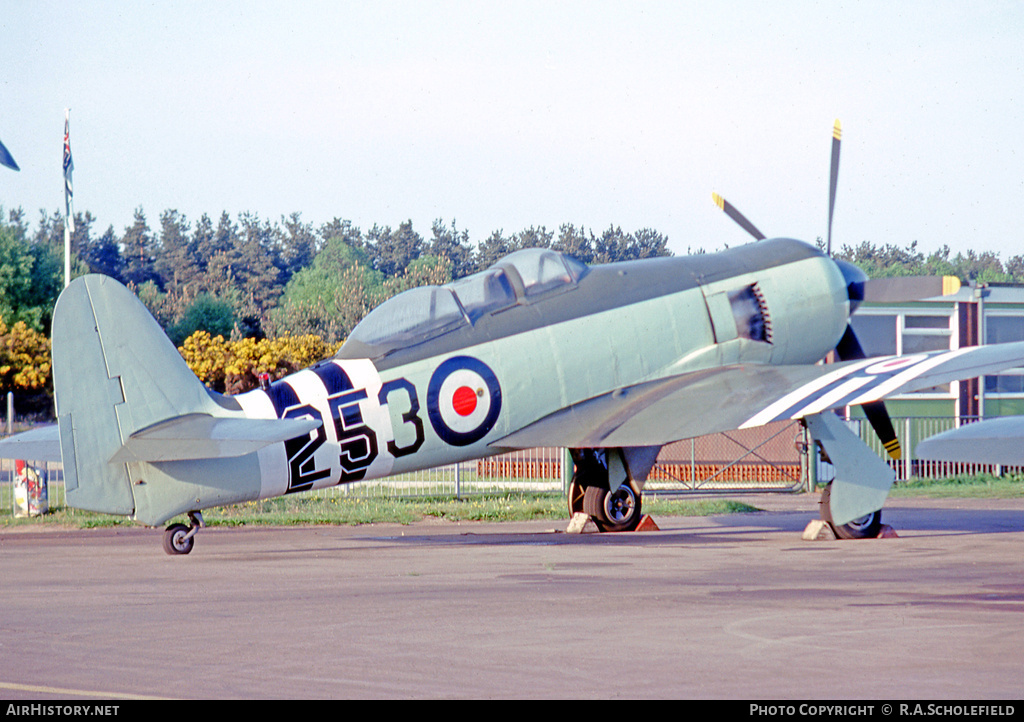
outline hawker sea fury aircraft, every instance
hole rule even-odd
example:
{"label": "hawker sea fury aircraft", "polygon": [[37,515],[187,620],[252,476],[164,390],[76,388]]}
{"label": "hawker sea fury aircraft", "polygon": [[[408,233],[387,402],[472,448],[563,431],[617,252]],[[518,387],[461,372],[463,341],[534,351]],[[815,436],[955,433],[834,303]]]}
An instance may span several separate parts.
{"label": "hawker sea fury aircraft", "polygon": [[[132,293],[110,278],[91,274],[74,280],[56,302],[52,333],[57,432],[43,430],[0,442],[0,456],[62,459],[70,506],[126,516],[153,527],[186,513],[192,523],[168,526],[164,547],[172,555],[190,552],[203,509],[401,473],[536,446],[567,446],[576,465],[569,493],[569,511],[589,514],[602,530],[633,530],[640,520],[642,487],[662,445],[681,439],[785,419],[802,419],[836,466],[836,477],[824,497],[822,513],[842,537],[875,534],[893,472],[828,410],[861,404],[893,455],[900,451],[880,398],[1022,364],[1024,343],[866,360],[847,320],[872,287],[861,271],[800,240],[775,238],[713,254],[652,259],[590,267],[547,248],[518,251],[483,272],[442,286],[414,288],[378,306],[356,327],[335,357],[258,389],[229,398],[210,391],[195,377],[152,317]],[[815,365],[835,349],[843,362]],[[730,215],[747,223],[730,205],[721,203]]]}

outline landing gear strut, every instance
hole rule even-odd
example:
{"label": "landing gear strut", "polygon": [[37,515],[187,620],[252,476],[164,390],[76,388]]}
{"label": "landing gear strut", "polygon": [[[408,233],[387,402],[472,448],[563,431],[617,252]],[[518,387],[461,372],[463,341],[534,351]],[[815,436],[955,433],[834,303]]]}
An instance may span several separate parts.
{"label": "landing gear strut", "polygon": [[180,523],[169,525],[165,531],[163,541],[163,547],[165,552],[170,555],[184,555],[190,553],[194,545],[194,538],[199,529],[205,526],[200,512],[189,512],[190,527]]}

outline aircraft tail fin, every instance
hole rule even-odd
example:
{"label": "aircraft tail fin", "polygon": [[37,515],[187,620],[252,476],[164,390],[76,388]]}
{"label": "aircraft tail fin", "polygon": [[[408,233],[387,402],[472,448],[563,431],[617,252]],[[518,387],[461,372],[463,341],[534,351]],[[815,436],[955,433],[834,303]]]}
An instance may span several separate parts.
{"label": "aircraft tail fin", "polygon": [[[197,479],[213,475],[225,489],[223,503],[257,496],[260,472],[253,453],[247,464],[235,459],[241,473],[255,474],[255,488],[240,489],[225,477],[225,466],[209,466],[229,455],[212,446],[216,459],[199,463],[196,468],[182,469],[180,461],[160,462],[150,453],[139,453],[140,446],[151,445],[153,429],[180,416],[192,421],[171,424],[179,429],[167,443],[181,450],[186,434],[203,428],[202,418],[211,430],[217,417],[245,417],[233,399],[214,396],[192,372],[146,307],[126,288],[109,277],[90,275],[75,279],[61,294],[54,311],[52,332],[54,385],[68,505],[95,511],[128,515],[154,526],[205,501],[196,490]],[[179,452],[168,457],[182,459]]]}

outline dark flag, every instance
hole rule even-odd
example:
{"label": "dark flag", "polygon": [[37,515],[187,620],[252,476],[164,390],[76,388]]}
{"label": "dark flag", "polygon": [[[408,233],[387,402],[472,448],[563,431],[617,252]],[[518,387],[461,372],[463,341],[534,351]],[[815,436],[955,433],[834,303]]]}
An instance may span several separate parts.
{"label": "dark flag", "polygon": [[0,164],[19,172],[20,169],[7,149],[0,141]]}
{"label": "dark flag", "polygon": [[63,167],[65,190],[66,212],[66,223],[70,231],[74,231],[74,224],[72,212],[72,199],[73,195],[72,178],[72,173],[74,166],[70,147],[69,132],[69,111],[66,111],[63,156]]}

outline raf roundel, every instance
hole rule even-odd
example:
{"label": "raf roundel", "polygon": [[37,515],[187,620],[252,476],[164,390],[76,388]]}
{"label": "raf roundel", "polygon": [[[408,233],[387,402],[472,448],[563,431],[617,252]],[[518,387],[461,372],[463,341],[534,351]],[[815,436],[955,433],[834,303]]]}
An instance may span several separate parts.
{"label": "raf roundel", "polygon": [[501,406],[501,389],[494,372],[485,364],[477,359],[465,355],[448,359],[437,368],[431,378],[427,394],[428,416],[435,431],[442,440],[453,446],[465,446],[479,441],[492,429],[499,415]]}

